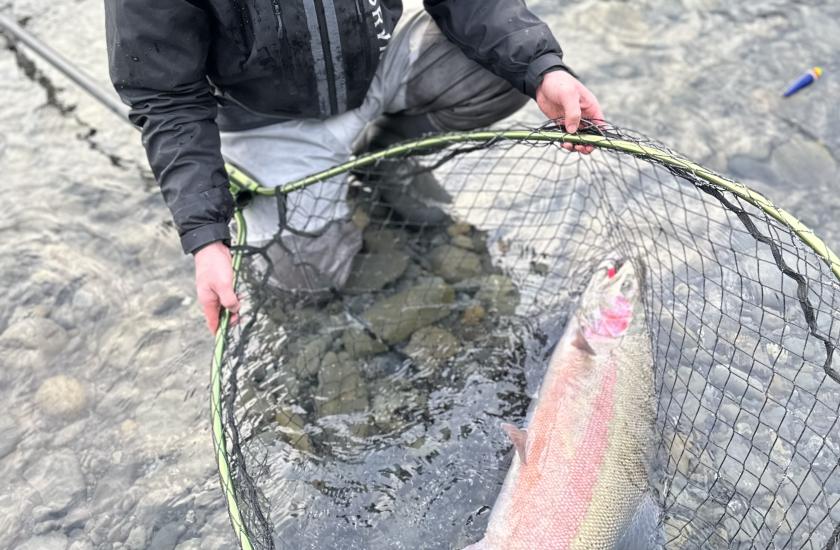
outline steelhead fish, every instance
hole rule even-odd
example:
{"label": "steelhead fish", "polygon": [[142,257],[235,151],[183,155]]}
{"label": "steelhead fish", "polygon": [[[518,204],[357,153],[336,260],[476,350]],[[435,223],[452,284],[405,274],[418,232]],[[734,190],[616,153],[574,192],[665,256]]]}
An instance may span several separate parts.
{"label": "steelhead fish", "polygon": [[532,404],[526,430],[503,424],[517,450],[501,491],[494,506],[484,538],[468,548],[472,550],[592,550],[617,548],[650,548],[658,520],[655,505],[649,495],[646,461],[652,433],[652,358],[636,275],[630,261],[617,268],[611,266],[597,271],[584,292],[579,307],[553,353],[536,401]]}

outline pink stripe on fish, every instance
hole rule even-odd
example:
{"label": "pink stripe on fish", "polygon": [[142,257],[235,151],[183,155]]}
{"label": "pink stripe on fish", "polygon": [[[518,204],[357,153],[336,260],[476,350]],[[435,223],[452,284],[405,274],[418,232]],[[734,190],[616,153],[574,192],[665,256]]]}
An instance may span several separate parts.
{"label": "pink stripe on fish", "polygon": [[565,507],[568,520],[555,521],[555,525],[562,526],[560,531],[563,536],[562,548],[571,548],[575,537],[589,510],[595,488],[609,445],[609,431],[614,411],[614,390],[617,376],[614,368],[610,368],[604,377],[600,390],[593,405],[584,436],[586,445],[576,453],[571,461],[571,471],[568,482],[553,500],[557,506]]}
{"label": "pink stripe on fish", "polygon": [[[569,549],[587,513],[608,446],[609,427],[613,414],[613,402],[616,373],[614,368],[610,368],[603,376],[591,409],[579,411],[566,411],[566,423],[578,426],[545,426],[544,422],[552,423],[551,419],[541,417],[539,409],[530,425],[543,425],[549,432],[553,429],[567,433],[580,431],[579,423],[585,422],[586,427],[578,448],[571,449],[571,455],[553,465],[541,465],[535,460],[521,466],[518,483],[511,502],[531,505],[537,497],[543,514],[515,514],[520,518],[513,527],[510,540],[517,541],[507,548],[533,548],[527,541],[539,532],[541,537],[550,532],[554,550]],[[548,402],[558,402],[567,398],[567,392],[574,391],[576,374],[572,370],[568,375],[556,380],[547,396]],[[537,438],[529,452],[538,457],[551,437]],[[540,433],[538,429],[530,432]]]}

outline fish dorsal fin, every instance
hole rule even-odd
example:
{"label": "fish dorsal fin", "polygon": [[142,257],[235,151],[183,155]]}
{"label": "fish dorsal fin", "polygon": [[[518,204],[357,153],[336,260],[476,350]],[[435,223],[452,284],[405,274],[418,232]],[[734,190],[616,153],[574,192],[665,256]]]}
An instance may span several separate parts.
{"label": "fish dorsal fin", "polygon": [[586,338],[581,328],[578,329],[572,342],[572,345],[576,348],[592,356],[596,355],[596,353]]}
{"label": "fish dorsal fin", "polygon": [[523,465],[527,463],[526,448],[528,433],[526,429],[520,429],[513,425],[508,423],[503,423],[501,426],[502,428],[511,440]]}

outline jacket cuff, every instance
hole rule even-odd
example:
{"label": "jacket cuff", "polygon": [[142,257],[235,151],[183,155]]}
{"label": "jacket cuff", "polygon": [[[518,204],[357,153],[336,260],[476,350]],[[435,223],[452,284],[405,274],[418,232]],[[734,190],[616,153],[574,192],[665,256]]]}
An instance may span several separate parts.
{"label": "jacket cuff", "polygon": [[224,223],[215,223],[204,225],[189,231],[181,236],[181,244],[183,249],[186,254],[195,253],[201,248],[213,242],[222,241],[227,244],[230,240],[230,234],[228,224]]}
{"label": "jacket cuff", "polygon": [[528,67],[525,80],[525,93],[531,97],[536,99],[536,92],[543,80],[544,74],[553,70],[563,70],[576,77],[575,73],[564,63],[561,55],[554,53],[548,53],[542,55],[531,62]]}

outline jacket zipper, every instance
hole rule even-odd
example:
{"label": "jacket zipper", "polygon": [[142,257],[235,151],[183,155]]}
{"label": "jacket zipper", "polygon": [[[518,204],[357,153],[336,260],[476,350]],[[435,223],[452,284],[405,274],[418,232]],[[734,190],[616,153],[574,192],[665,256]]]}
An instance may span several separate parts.
{"label": "jacket zipper", "polygon": [[[325,15],[322,0],[313,0],[316,8],[319,31],[321,38],[321,43],[324,55],[327,78],[331,115],[336,115],[338,111],[335,76],[334,68],[330,45],[330,38],[327,32]],[[341,39],[337,36],[336,39]]]}
{"label": "jacket zipper", "polygon": [[254,43],[254,33],[247,6],[243,4],[238,0],[234,0],[233,5],[235,10],[239,12],[240,24],[240,29],[245,52],[248,54],[250,49]]}

